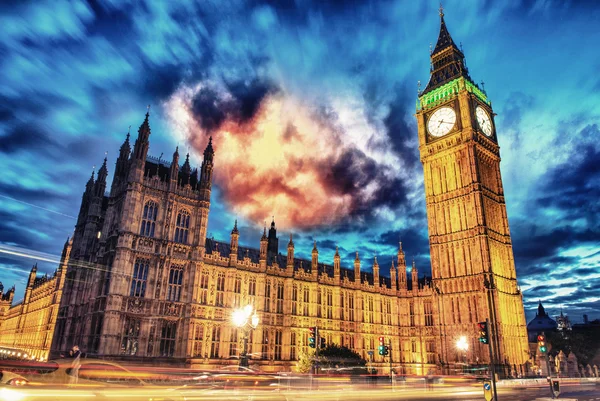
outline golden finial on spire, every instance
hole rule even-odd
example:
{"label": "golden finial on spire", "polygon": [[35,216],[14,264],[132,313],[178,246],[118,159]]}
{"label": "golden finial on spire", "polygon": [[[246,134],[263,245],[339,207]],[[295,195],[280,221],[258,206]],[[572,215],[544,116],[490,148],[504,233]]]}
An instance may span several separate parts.
{"label": "golden finial on spire", "polygon": [[149,114],[149,111],[151,106],[150,103],[147,107],[147,114]]}
{"label": "golden finial on spire", "polygon": [[441,2],[440,3],[439,14],[442,19],[444,16],[443,10],[443,6]]}
{"label": "golden finial on spire", "polygon": [[128,134],[129,136],[130,132],[131,125],[129,125],[128,130]]}

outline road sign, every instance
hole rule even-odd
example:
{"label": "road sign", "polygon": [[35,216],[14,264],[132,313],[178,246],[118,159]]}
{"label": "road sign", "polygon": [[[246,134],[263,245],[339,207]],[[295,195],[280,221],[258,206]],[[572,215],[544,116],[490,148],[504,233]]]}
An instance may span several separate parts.
{"label": "road sign", "polygon": [[491,401],[493,398],[493,394],[491,382],[486,380],[486,381],[483,382],[484,396],[485,400],[487,401]]}

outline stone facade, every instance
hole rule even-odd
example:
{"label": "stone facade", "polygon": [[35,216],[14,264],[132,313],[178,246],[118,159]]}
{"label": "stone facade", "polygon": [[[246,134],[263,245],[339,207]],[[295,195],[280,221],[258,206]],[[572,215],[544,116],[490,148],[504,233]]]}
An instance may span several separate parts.
{"label": "stone facade", "polygon": [[29,358],[40,360],[47,359],[51,344],[59,309],[72,242],[68,239],[64,247],[59,267],[50,278],[46,275],[37,277],[37,265],[33,266],[29,276],[23,300],[15,305],[12,305],[14,294],[14,287],[3,293],[4,288],[0,282],[0,349],[19,352]]}

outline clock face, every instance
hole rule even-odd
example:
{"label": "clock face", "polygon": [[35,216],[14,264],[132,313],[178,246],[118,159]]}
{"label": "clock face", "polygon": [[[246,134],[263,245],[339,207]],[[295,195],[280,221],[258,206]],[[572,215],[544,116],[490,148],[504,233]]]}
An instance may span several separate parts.
{"label": "clock face", "polygon": [[476,116],[477,122],[480,128],[485,135],[490,136],[492,135],[492,125],[491,120],[488,114],[482,107],[478,106],[477,105],[476,112]]}
{"label": "clock face", "polygon": [[432,136],[437,137],[441,137],[445,135],[454,128],[456,121],[456,114],[454,110],[450,107],[442,107],[434,112],[430,117],[427,126],[429,132]]}

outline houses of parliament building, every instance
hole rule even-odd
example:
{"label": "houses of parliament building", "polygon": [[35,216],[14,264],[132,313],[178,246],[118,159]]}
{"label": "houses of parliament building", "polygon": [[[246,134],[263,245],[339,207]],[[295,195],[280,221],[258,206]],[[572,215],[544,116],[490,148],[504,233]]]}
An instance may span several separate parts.
{"label": "houses of parliament building", "polygon": [[[249,346],[250,363],[266,371],[292,370],[301,353],[308,352],[309,327],[316,326],[327,342],[349,347],[368,360],[381,335],[390,343],[393,367],[404,373],[444,372],[445,368],[461,362],[488,364],[491,357],[487,345],[480,344],[477,323],[489,319],[495,362],[514,373],[522,371],[528,359],[527,333],[521,293],[518,288],[499,164],[500,159],[491,101],[469,76],[462,52],[453,41],[440,11],[440,34],[431,56],[431,76],[426,88],[419,93],[416,113],[421,160],[423,164],[432,276],[420,278],[414,262],[408,271],[401,243],[391,266],[379,266],[376,256],[356,254],[353,266],[342,266],[337,250],[332,262],[321,260],[316,242],[309,259],[297,258],[292,234],[280,246],[274,221],[263,232],[257,249],[240,246],[237,223],[232,222],[231,238],[207,239],[213,169],[218,167],[218,156],[209,140],[200,169],[191,169],[188,155],[182,165],[176,149],[170,162],[148,156],[151,132],[148,112],[138,131],[132,150],[129,134],[121,146],[110,188],[107,192],[108,160],[86,184],[73,237],[66,242],[59,267],[52,277],[38,278],[32,269],[23,303],[12,307],[13,288],[0,296],[0,347],[21,349],[41,359],[63,354],[76,344],[90,357],[120,358],[132,361],[158,360],[194,366],[213,367],[227,363],[236,364],[242,348],[242,332],[231,323],[232,309],[251,304],[259,315],[259,327],[250,331]],[[455,346],[461,335],[470,343],[466,354]],[[390,362],[375,353],[373,363],[388,367]]]}

